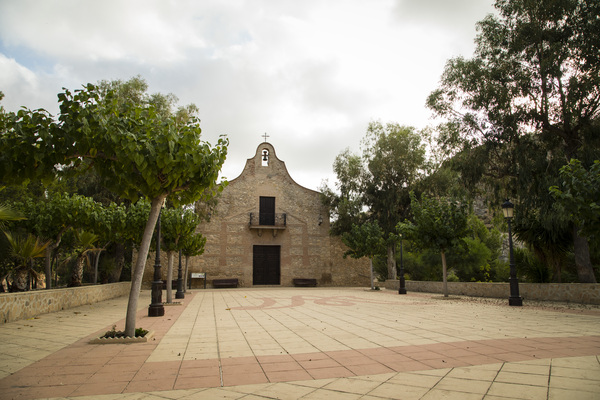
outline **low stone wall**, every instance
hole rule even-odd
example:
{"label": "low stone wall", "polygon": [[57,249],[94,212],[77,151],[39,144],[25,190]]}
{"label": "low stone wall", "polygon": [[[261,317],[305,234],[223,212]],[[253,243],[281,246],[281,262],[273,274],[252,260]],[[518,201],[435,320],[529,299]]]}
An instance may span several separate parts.
{"label": "low stone wall", "polygon": [[13,293],[0,293],[0,324],[18,320],[27,319],[42,314],[58,311],[75,307],[82,305],[95,303],[109,299],[123,296],[128,294],[131,286],[131,282],[119,282],[110,284],[43,290]]}
{"label": "low stone wall", "polygon": [[[562,283],[519,283],[519,291],[522,299],[568,302],[584,304],[600,304],[600,284]],[[509,283],[454,282],[448,282],[448,293],[452,295],[458,295],[493,298],[508,298],[510,294]],[[435,293],[443,293],[443,282],[425,281],[406,281],[406,285],[407,291]],[[395,280],[389,280],[379,284],[389,290],[398,290],[399,285],[399,281]]]}

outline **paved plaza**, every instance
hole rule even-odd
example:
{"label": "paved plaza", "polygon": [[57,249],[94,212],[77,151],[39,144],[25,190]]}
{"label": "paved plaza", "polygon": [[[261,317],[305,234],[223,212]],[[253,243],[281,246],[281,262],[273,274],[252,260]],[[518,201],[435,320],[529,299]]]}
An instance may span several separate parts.
{"label": "paved plaza", "polygon": [[89,344],[90,340],[99,336],[116,325],[116,330],[123,330],[127,297],[0,325],[0,399],[76,398],[81,399],[459,399],[600,399],[600,307],[568,307],[551,304],[529,304],[525,298],[524,307],[509,307],[506,301],[482,300],[454,297],[447,299],[435,294],[411,293],[402,296],[392,291],[373,291],[362,288],[270,288],[195,290],[188,292],[181,305],[166,305],[164,317],[147,317],[150,291],[143,291],[139,303],[138,326],[155,332],[147,343],[125,344]]}

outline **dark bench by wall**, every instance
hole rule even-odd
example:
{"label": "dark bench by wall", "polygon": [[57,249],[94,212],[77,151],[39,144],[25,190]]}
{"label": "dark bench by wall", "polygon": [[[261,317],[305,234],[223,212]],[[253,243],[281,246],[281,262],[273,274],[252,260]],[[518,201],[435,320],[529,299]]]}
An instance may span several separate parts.
{"label": "dark bench by wall", "polygon": [[317,281],[316,279],[302,278],[294,278],[293,281],[294,286],[299,287],[316,287],[317,285]]}
{"label": "dark bench by wall", "polygon": [[225,279],[214,279],[212,282],[214,288],[237,288],[238,286],[238,279],[236,278],[229,278]]}

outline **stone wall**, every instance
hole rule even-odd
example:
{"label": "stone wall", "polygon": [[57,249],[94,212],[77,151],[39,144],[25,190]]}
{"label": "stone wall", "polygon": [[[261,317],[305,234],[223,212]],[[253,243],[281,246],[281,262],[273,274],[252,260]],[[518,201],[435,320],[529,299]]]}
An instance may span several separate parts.
{"label": "stone wall", "polygon": [[128,295],[131,285],[129,281],[110,284],[65,288],[13,293],[0,293],[0,324],[18,320],[27,319],[39,315],[76,307],[82,305],[95,303],[109,299]]}
{"label": "stone wall", "polygon": [[[600,284],[562,283],[519,283],[519,294],[525,300],[536,300],[570,302],[584,304],[600,304]],[[452,282],[448,282],[448,293],[451,295],[461,295],[478,297],[497,298],[508,298],[510,294],[509,283]],[[425,281],[406,281],[406,285],[407,291],[434,293],[443,293],[443,282]],[[399,281],[395,280],[389,280],[380,284],[390,290],[398,290]]]}

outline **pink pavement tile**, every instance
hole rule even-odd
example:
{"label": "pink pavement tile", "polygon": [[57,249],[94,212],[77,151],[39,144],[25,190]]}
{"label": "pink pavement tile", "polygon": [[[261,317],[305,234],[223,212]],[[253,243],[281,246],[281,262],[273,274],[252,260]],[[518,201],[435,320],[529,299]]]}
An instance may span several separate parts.
{"label": "pink pavement tile", "polygon": [[345,358],[336,359],[337,362],[343,366],[356,365],[362,365],[371,364],[375,361],[371,358],[363,355],[361,356],[360,356]]}
{"label": "pink pavement tile", "polygon": [[266,376],[263,372],[257,373],[235,374],[226,374],[224,371],[223,376],[223,382],[224,386],[233,386],[253,384],[265,383],[269,382]]}
{"label": "pink pavement tile", "polygon": [[423,352],[423,350],[422,346],[419,346],[413,345],[411,346],[400,346],[390,347],[389,349],[395,352],[396,353],[404,355],[410,355],[410,354]]}
{"label": "pink pavement tile", "polygon": [[238,375],[258,373],[264,373],[259,363],[253,364],[234,365],[226,366],[222,366],[223,375],[227,374],[228,375]]}
{"label": "pink pavement tile", "polygon": [[99,372],[90,377],[86,382],[88,384],[92,383],[113,382],[127,382],[131,381],[134,377],[137,371],[110,371],[108,372]]}
{"label": "pink pavement tile", "polygon": [[423,349],[436,352],[438,351],[442,351],[456,349],[454,348],[456,347],[449,343],[437,343],[433,344],[425,345],[421,346]]}
{"label": "pink pavement tile", "polygon": [[129,382],[104,382],[102,383],[93,383],[80,385],[77,389],[70,394],[70,396],[95,396],[110,394],[119,394],[125,389]]}
{"label": "pink pavement tile", "polygon": [[478,355],[478,353],[465,349],[459,348],[456,348],[452,349],[440,350],[439,352],[442,356],[456,358],[462,357],[473,356]]}
{"label": "pink pavement tile", "polygon": [[272,363],[280,363],[285,362],[294,361],[294,358],[290,355],[274,355],[270,356],[257,356],[256,359],[257,359],[259,363],[263,364]]}
{"label": "pink pavement tile", "polygon": [[64,375],[57,375],[41,377],[37,382],[36,385],[41,386],[70,385],[75,385],[82,384],[88,381],[92,376],[92,374],[68,374]]}
{"label": "pink pavement tile", "polygon": [[344,365],[347,369],[357,376],[367,375],[382,374],[394,372],[395,371],[389,368],[384,365],[377,363],[372,364],[352,365]]}
{"label": "pink pavement tile", "polygon": [[174,387],[175,390],[184,389],[206,388],[217,387],[221,386],[220,376],[189,377],[185,377],[179,376],[176,381]]}
{"label": "pink pavement tile", "polygon": [[299,354],[295,354],[291,356],[298,361],[313,361],[326,359],[330,359],[330,357],[325,353],[303,353]]}
{"label": "pink pavement tile", "polygon": [[432,359],[438,359],[442,357],[443,356],[439,353],[438,353],[431,351],[424,350],[424,351],[416,353],[413,353],[407,356],[412,359],[418,361],[420,361]]}
{"label": "pink pavement tile", "polygon": [[533,359],[533,357],[519,353],[507,352],[505,353],[500,353],[491,355],[491,356],[500,360],[504,362],[512,362],[525,361]]}
{"label": "pink pavement tile", "polygon": [[462,366],[468,366],[469,364],[464,362],[460,362],[456,360],[449,358],[444,359],[435,359],[421,360],[422,363],[434,369],[452,368]]}
{"label": "pink pavement tile", "polygon": [[144,355],[140,356],[127,356],[119,355],[117,356],[116,356],[106,363],[107,365],[116,364],[133,364],[140,365],[144,364],[148,357],[148,356]]}
{"label": "pink pavement tile", "polygon": [[460,357],[456,357],[456,359],[468,365],[474,366],[479,365],[492,364],[501,363],[502,361],[498,359],[491,356],[484,355],[478,354],[479,355]]}
{"label": "pink pavement tile", "polygon": [[100,367],[96,373],[119,372],[132,372],[130,371],[137,372],[142,367],[143,363],[139,363],[131,364],[121,363],[123,364],[107,364]]}
{"label": "pink pavement tile", "polygon": [[339,367],[311,368],[305,370],[315,379],[340,378],[354,376],[356,375],[348,369],[344,367],[338,366]]}
{"label": "pink pavement tile", "polygon": [[203,377],[218,376],[220,375],[220,371],[218,367],[204,367],[192,368],[186,367],[179,370],[178,377]]}
{"label": "pink pavement tile", "polygon": [[217,359],[206,359],[204,360],[183,360],[181,363],[181,369],[196,368],[202,368],[209,367],[218,368],[219,366],[219,360]]}
{"label": "pink pavement tile", "polygon": [[26,388],[9,389],[5,391],[3,390],[1,394],[2,398],[19,400],[64,397],[70,396],[79,387],[76,385],[63,386],[41,386]]}
{"label": "pink pavement tile", "polygon": [[290,362],[269,363],[265,364],[261,363],[261,366],[265,373],[272,372],[281,371],[285,371],[304,370],[299,363],[294,360]]}
{"label": "pink pavement tile", "polygon": [[326,359],[315,360],[303,361],[298,361],[302,367],[306,369],[327,368],[336,367],[340,367],[340,364],[334,360],[328,358]]}
{"label": "pink pavement tile", "polygon": [[412,359],[406,356],[398,354],[389,354],[391,355],[371,356],[372,361],[384,364],[398,363],[401,362],[411,361]]}
{"label": "pink pavement tile", "polygon": [[256,357],[250,356],[246,357],[238,357],[224,358],[220,359],[221,365],[223,366],[238,365],[250,364],[254,364],[258,363]]}
{"label": "pink pavement tile", "polygon": [[338,350],[340,351],[335,351],[325,352],[329,357],[335,360],[339,360],[356,357],[364,357],[364,354],[356,350]]}
{"label": "pink pavement tile", "polygon": [[406,361],[408,362],[392,363],[386,365],[386,366],[396,372],[404,372],[424,370],[428,370],[432,369],[430,366],[418,361]]}
{"label": "pink pavement tile", "polygon": [[168,390],[172,390],[174,386],[177,376],[175,375],[171,375],[167,376],[157,376],[152,379],[146,380],[134,380],[128,383],[126,387],[123,391],[123,393],[148,392],[155,391]]}
{"label": "pink pavement tile", "polygon": [[390,349],[383,347],[379,347],[381,348],[360,349],[358,350],[361,354],[369,356],[376,356],[393,355],[397,353],[391,349]]}
{"label": "pink pavement tile", "polygon": [[311,380],[313,379],[311,375],[303,369],[298,370],[280,371],[266,371],[267,379],[268,377],[269,382],[287,382],[296,381]]}

